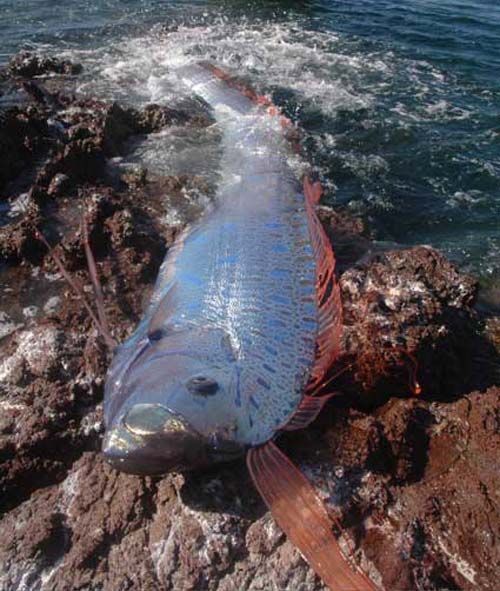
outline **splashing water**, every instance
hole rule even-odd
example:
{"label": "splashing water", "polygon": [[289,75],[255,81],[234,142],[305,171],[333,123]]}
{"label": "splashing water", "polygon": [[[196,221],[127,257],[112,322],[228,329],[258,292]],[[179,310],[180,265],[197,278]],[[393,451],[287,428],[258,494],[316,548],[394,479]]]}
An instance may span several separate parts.
{"label": "splashing water", "polygon": [[[298,8],[287,2],[215,3],[207,1],[170,3],[130,1],[126,9],[116,0],[89,2],[77,6],[64,0],[56,12],[49,2],[30,2],[21,16],[13,1],[0,0],[1,32],[7,40],[0,49],[0,61],[23,42],[83,63],[85,69],[78,91],[139,106],[152,102],[197,107],[175,82],[174,69],[192,61],[209,60],[246,79],[260,92],[268,93],[304,131],[303,144],[307,155],[329,190],[328,198],[367,219],[376,239],[403,244],[427,243],[434,245],[486,281],[498,281],[500,269],[500,157],[498,115],[500,104],[500,83],[494,74],[500,64],[500,10],[477,0],[468,5],[452,0],[441,2],[422,0],[407,7],[392,1],[359,0],[355,2],[305,2]],[[169,130],[137,145],[129,160],[142,163],[160,173],[192,172],[214,180],[219,156],[216,129],[201,130]]]}

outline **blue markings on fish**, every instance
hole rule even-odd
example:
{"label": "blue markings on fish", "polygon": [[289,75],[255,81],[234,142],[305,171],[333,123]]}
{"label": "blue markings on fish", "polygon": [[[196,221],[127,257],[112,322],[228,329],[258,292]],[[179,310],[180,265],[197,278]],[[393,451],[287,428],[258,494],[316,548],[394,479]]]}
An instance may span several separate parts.
{"label": "blue markings on fish", "polygon": [[108,376],[105,392],[106,434],[103,449],[108,460],[120,469],[142,473],[161,473],[176,469],[188,469],[215,461],[229,459],[276,436],[276,425],[286,424],[302,401],[316,358],[316,339],[321,327],[316,293],[317,263],[303,191],[286,162],[292,151],[280,117],[268,113],[268,107],[234,89],[207,67],[192,65],[179,70],[179,79],[210,105],[222,133],[223,150],[220,185],[215,207],[205,214],[194,227],[187,229],[168,254],[162,266],[148,311],[133,335],[118,348]]}

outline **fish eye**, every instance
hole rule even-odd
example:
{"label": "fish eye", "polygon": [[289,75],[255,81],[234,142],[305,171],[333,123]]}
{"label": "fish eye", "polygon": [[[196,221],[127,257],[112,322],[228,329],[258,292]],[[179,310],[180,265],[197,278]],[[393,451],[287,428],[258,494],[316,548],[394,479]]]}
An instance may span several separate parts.
{"label": "fish eye", "polygon": [[164,330],[162,329],[157,329],[148,333],[148,339],[152,344],[161,340],[165,334]]}
{"label": "fish eye", "polygon": [[188,380],[187,385],[188,390],[193,393],[197,394],[206,395],[212,395],[216,393],[219,387],[217,382],[211,378],[203,376],[194,376]]}

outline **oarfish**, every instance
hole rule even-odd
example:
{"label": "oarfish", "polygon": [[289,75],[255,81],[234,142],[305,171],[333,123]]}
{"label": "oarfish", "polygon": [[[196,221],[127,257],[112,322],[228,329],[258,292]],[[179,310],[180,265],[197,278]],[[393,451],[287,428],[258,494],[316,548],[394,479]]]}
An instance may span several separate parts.
{"label": "oarfish", "polygon": [[290,124],[269,101],[233,83],[217,68],[196,64],[179,69],[177,77],[210,106],[222,136],[221,180],[214,205],[198,222],[183,233],[162,264],[150,306],[133,335],[117,349],[106,382],[104,407],[106,430],[103,446],[104,457],[117,469],[140,474],[155,474],[192,469],[246,454],[251,476],[278,522],[324,581],[337,589],[374,589],[368,578],[345,563],[332,532],[327,512],[310,484],[273,442],[282,431],[306,427],[316,416],[329,396],[315,396],[338,352],[341,327],[341,306],[333,252],[314,210],[322,189],[307,178],[300,185],[288,163],[292,148],[287,136]]}

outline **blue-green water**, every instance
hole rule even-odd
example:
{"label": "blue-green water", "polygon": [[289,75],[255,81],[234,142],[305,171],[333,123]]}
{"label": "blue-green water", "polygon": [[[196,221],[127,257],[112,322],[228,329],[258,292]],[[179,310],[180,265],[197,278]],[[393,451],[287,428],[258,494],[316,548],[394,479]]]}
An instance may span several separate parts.
{"label": "blue-green water", "polygon": [[[334,201],[365,217],[378,240],[403,244],[427,243],[435,246],[488,282],[499,282],[500,270],[500,5],[493,0],[322,0],[297,2],[259,1],[185,1],[95,0],[91,1],[61,0],[0,0],[0,63],[19,48],[38,48],[83,62],[85,71],[79,90],[138,104],[179,100],[168,74],[177,65],[193,59],[210,59],[251,80],[257,88],[270,93],[305,131],[304,142],[309,158],[332,191]],[[177,159],[166,139],[152,143],[141,153],[150,165],[168,169]]]}

